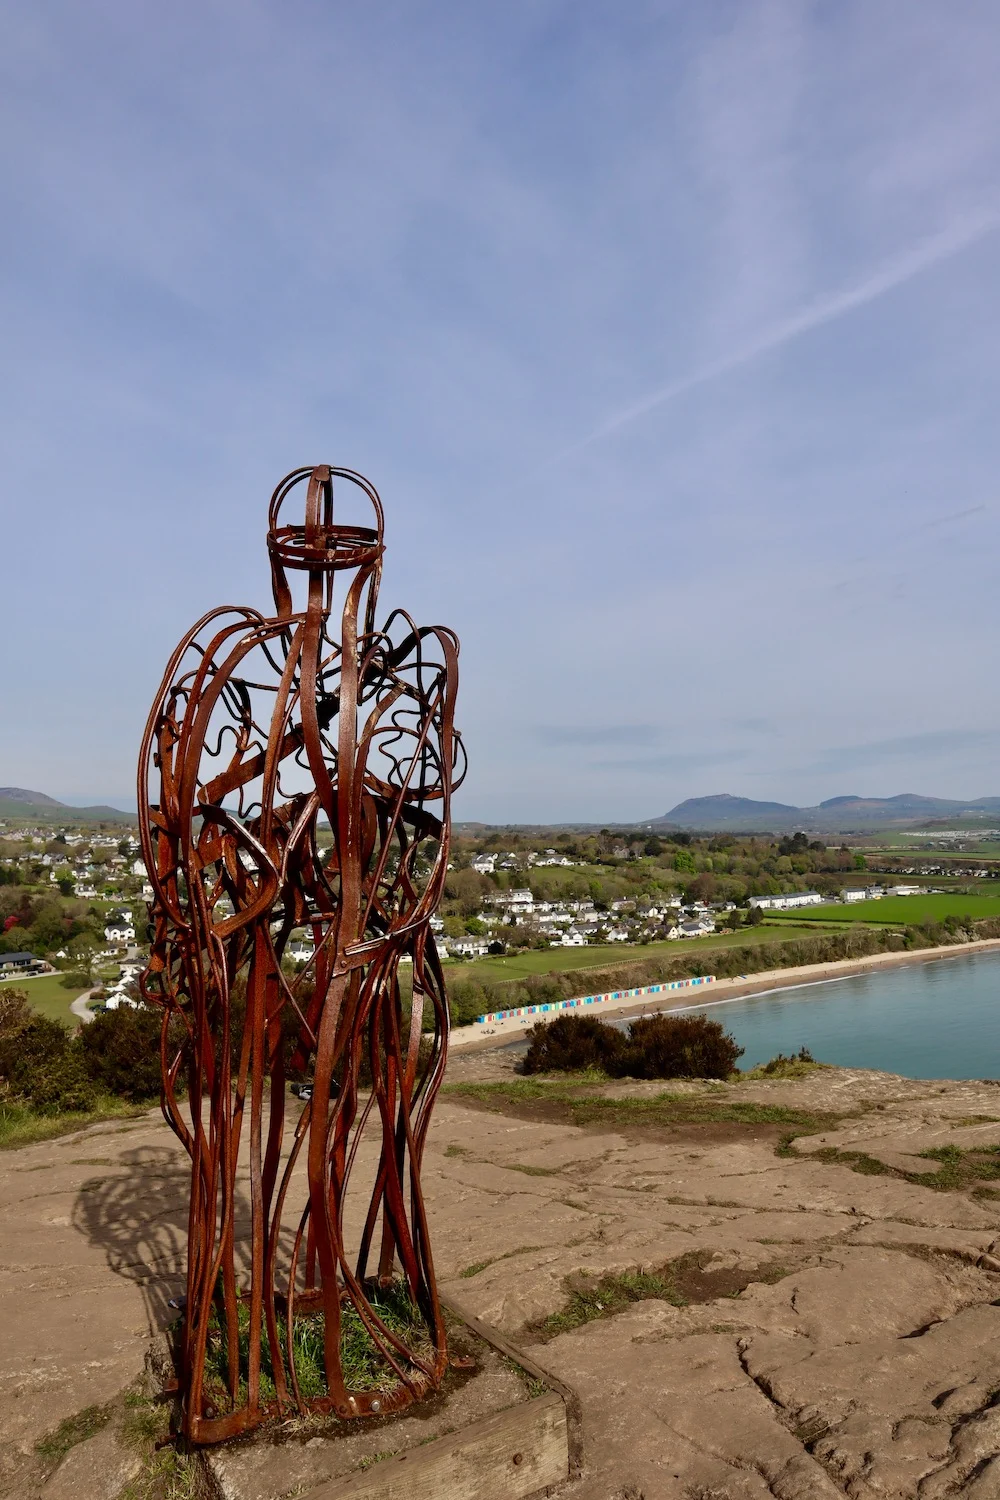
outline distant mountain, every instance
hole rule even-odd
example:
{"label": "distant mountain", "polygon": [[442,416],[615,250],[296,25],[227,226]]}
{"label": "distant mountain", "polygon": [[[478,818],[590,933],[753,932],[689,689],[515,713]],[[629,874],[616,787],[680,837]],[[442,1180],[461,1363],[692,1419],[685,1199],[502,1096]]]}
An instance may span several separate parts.
{"label": "distant mountain", "polygon": [[688,799],[661,817],[653,820],[656,825],[670,823],[679,828],[729,829],[733,828],[767,829],[774,825],[784,827],[789,818],[796,819],[801,811],[794,806],[777,802],[759,801],[727,794],[716,794],[710,796]]}
{"label": "distant mountain", "polygon": [[119,809],[104,805],[85,807],[69,806],[43,793],[18,787],[0,787],[0,820],[32,821],[40,823],[64,823],[68,824],[94,822],[133,823],[135,818]]}
{"label": "distant mountain", "polygon": [[30,804],[34,806],[42,806],[59,807],[64,806],[56,800],[44,794],[17,787],[0,788],[0,801],[7,801]]}
{"label": "distant mountain", "polygon": [[721,794],[685,800],[663,815],[652,820],[653,826],[711,831],[784,832],[798,829],[842,833],[878,828],[905,827],[924,820],[1000,817],[1000,797],[987,797],[968,802],[922,796],[909,793],[880,799],[855,796],[839,796],[828,799],[815,807],[800,807]]}

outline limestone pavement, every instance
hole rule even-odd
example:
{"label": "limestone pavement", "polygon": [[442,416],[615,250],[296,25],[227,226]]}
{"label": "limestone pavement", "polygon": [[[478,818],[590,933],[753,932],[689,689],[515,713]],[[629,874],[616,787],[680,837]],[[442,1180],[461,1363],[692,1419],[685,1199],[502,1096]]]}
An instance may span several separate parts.
{"label": "limestone pavement", "polygon": [[[566,1490],[567,1500],[799,1500],[1000,1496],[1000,1206],[984,1185],[933,1185],[942,1149],[1000,1145],[1000,1088],[990,1083],[921,1082],[833,1068],[796,1081],[671,1086],[711,1100],[767,1103],[838,1116],[828,1131],[799,1137],[787,1155],[774,1125],[718,1121],[656,1128],[565,1123],[527,1105],[497,1110],[480,1101],[446,1094],[438,1104],[424,1170],[438,1274],[446,1294],[523,1345],[581,1395],[585,1441],[585,1473]],[[68,1495],[69,1464],[82,1472],[93,1437],[48,1475],[33,1451],[37,1439],[80,1408],[109,1399],[139,1372],[150,1331],[164,1324],[183,1277],[185,1161],[158,1117],[107,1125],[0,1156],[0,1495]],[[543,1321],[567,1306],[574,1289],[623,1272],[672,1268],[685,1305],[646,1299],[559,1332]],[[449,1076],[504,1079],[511,1060],[499,1053],[464,1057]],[[108,1500],[126,1479],[105,1454],[97,1465]],[[658,1093],[662,1085],[622,1083],[603,1092],[641,1098]]]}

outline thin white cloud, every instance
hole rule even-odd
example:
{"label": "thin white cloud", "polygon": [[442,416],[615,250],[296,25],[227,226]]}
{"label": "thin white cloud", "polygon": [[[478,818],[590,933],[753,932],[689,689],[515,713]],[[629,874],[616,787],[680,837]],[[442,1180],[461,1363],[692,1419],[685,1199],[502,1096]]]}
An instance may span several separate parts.
{"label": "thin white cloud", "polygon": [[562,458],[613,434],[657,408],[683,394],[735,370],[757,358],[876,299],[941,262],[957,254],[1000,227],[1000,213],[992,207],[964,216],[889,262],[856,285],[816,301],[799,312],[772,325],[757,338],[688,375],[660,387],[606,420],[584,439],[559,453]]}

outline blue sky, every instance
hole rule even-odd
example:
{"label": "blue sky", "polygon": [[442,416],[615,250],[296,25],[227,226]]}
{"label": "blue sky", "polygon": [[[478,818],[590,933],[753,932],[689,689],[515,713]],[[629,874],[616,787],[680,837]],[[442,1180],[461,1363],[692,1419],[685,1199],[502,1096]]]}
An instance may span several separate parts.
{"label": "blue sky", "polygon": [[679,3],[266,3],[37,3],[6,7],[0,37],[0,169],[3,175],[0,434],[4,635],[0,780],[76,801],[129,799],[138,734],[167,655],[186,626],[214,603],[268,604],[265,504],[276,479],[298,464],[328,461],[362,470],[381,489],[390,546],[382,600],[457,629],[463,641],[460,713],[472,767],[457,814],[492,821],[648,818],[685,796],[724,791],[805,804],[834,794],[1000,795],[995,606],[1000,474],[1000,14],[991,2]]}

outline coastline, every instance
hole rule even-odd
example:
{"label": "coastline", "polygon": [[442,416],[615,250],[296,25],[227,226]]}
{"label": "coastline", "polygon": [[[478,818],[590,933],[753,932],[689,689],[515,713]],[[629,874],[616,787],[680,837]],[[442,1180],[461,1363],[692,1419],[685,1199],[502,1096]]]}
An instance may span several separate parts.
{"label": "coastline", "polygon": [[[689,992],[677,992],[674,1000],[665,995],[651,996],[644,1000],[628,999],[607,1002],[591,1013],[601,1019],[612,1014],[617,1018],[630,1018],[658,1013],[706,1008],[764,991],[812,983],[910,963],[917,963],[1000,949],[1000,939],[985,939],[972,942],[904,952],[881,953],[858,959],[846,959],[796,967],[762,971],[751,976],[716,979],[705,998],[696,998]],[[525,1038],[531,1026],[570,1012],[555,1012],[549,1018],[544,1015],[456,1027],[450,1032],[449,1049],[485,1049]]]}

